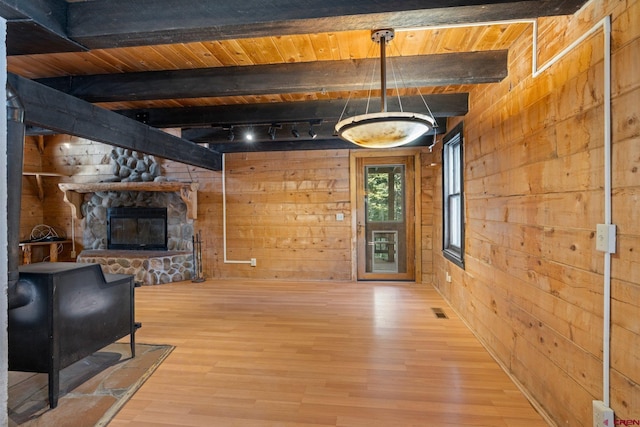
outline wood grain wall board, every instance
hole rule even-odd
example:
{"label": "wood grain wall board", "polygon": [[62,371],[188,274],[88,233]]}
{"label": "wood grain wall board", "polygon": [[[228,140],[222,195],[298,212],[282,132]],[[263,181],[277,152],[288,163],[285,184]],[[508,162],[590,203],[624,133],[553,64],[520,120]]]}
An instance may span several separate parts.
{"label": "wood grain wall board", "polygon": [[635,416],[635,410],[638,406],[637,388],[637,384],[630,382],[626,377],[616,370],[611,370],[611,380],[612,390],[611,397],[612,405],[619,407],[620,409],[616,411],[617,415],[620,419],[629,419],[633,416]]}
{"label": "wood grain wall board", "polygon": [[570,228],[595,229],[594,225],[603,218],[602,190],[589,191],[542,194],[538,195],[503,197],[492,197],[488,200],[477,197],[468,201],[467,206],[467,214],[469,219],[480,219],[502,223],[506,222],[518,224],[531,225],[535,227],[542,226],[560,226]]}
{"label": "wood grain wall board", "polygon": [[617,237],[616,255],[612,260],[612,277],[632,283],[639,283],[640,279],[640,256],[638,248],[637,234],[630,235],[620,234]]}
{"label": "wood grain wall board", "polygon": [[611,368],[620,372],[624,372],[628,379],[636,384],[640,383],[640,374],[637,369],[638,363],[638,355],[640,351],[640,339],[638,334],[632,332],[627,329],[620,327],[614,323],[611,328],[611,334],[612,346],[621,350],[611,354]]}
{"label": "wood grain wall board", "polygon": [[530,225],[490,221],[471,219],[467,219],[466,223],[477,239],[505,248],[518,251],[537,256],[541,255],[542,251],[542,239],[544,232],[544,227],[540,225]]}
{"label": "wood grain wall board", "polygon": [[542,162],[557,157],[555,128],[550,128],[533,133],[519,141],[511,139],[514,143],[508,147],[488,153],[465,164],[465,177],[470,180],[478,177],[492,175],[506,168],[499,163],[498,159],[504,156],[512,160],[510,166],[514,169],[518,169],[523,166],[538,162]]}
{"label": "wood grain wall board", "polygon": [[614,143],[624,141],[627,139],[637,139],[640,134],[640,121],[635,113],[634,106],[637,105],[637,99],[635,99],[635,93],[638,89],[633,92],[629,92],[613,100],[612,107],[612,123]]}
{"label": "wood grain wall board", "polygon": [[547,368],[543,371],[537,372],[529,367],[539,364],[545,359],[536,348],[532,348],[525,342],[515,341],[515,355],[510,362],[511,368],[516,375],[521,378],[525,387],[541,397],[544,410],[555,414],[555,418],[566,424],[578,422],[576,414],[587,414],[591,417],[593,396],[582,388],[559,367],[553,364],[546,364]]}
{"label": "wood grain wall board", "polygon": [[545,231],[542,250],[546,258],[564,264],[575,266],[590,271],[602,273],[603,269],[603,258],[602,254],[595,251],[595,230],[587,230],[567,229],[556,227],[552,228],[546,228]]}
{"label": "wood grain wall board", "polygon": [[614,279],[612,282],[612,322],[622,328],[626,329],[635,334],[640,334],[640,324],[635,321],[635,313],[637,309],[635,302],[639,300],[640,296],[640,287],[634,284],[637,283],[637,277],[630,277],[626,276],[622,279]]}
{"label": "wood grain wall board", "polygon": [[[554,331],[558,338],[569,340],[583,350],[597,357],[600,353],[601,345],[593,339],[594,333],[593,329],[601,323],[601,310],[595,310],[596,314],[585,311],[585,306],[592,307],[602,300],[602,293],[594,286],[591,292],[582,293],[584,297],[581,301],[578,294],[570,296],[573,302],[565,301],[553,288],[547,291],[544,286],[529,280],[521,280],[514,277],[501,268],[499,274],[510,281],[514,286],[506,291],[509,296],[508,300],[510,308],[522,310],[538,322],[526,322],[518,321],[514,322],[525,326],[538,325],[547,327]],[[584,308],[580,305],[584,301]]]}
{"label": "wood grain wall board", "polygon": [[335,170],[328,173],[322,173],[316,178],[311,177],[312,172],[307,173],[301,171],[301,175],[306,175],[299,178],[277,179],[271,174],[269,175],[270,179],[267,181],[260,180],[260,174],[250,180],[239,180],[229,179],[227,183],[227,188],[230,192],[241,191],[246,194],[253,193],[265,193],[272,194],[276,192],[285,193],[293,192],[340,191],[348,187],[348,177],[335,177]]}

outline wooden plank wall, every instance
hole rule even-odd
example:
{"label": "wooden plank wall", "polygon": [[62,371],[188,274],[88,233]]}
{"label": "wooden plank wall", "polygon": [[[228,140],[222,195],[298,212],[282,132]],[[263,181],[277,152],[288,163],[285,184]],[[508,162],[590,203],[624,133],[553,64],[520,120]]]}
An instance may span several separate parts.
{"label": "wooden plank wall", "polygon": [[438,199],[436,188],[436,184],[442,172],[441,167],[441,144],[436,144],[432,150],[423,149],[420,156],[421,164],[421,179],[420,190],[421,209],[420,228],[421,236],[417,250],[421,250],[421,277],[418,281],[424,284],[432,284],[434,277],[434,247],[440,247],[435,242],[436,236],[433,234],[437,232],[436,223],[441,223],[440,217],[436,216],[436,212],[441,211],[442,202],[441,197]]}
{"label": "wooden plank wall", "polygon": [[[223,235],[222,173],[210,171],[176,162],[162,160],[163,174],[170,179],[199,182],[198,201],[198,219],[193,222],[194,230],[201,233],[203,242],[203,265],[205,277],[318,280],[351,280],[351,210],[349,186],[349,150],[335,150],[331,151],[287,152],[233,154],[226,156],[227,250],[227,263],[225,263]],[[44,219],[48,224],[71,232],[70,212],[57,188],[58,182],[96,182],[110,177],[109,154],[112,147],[83,139],[61,135],[47,137],[42,166],[44,170],[53,171],[71,176],[47,179],[45,187]],[[82,224],[78,220],[75,225],[77,253],[82,250]],[[252,268],[247,262],[252,258],[256,258],[257,266]],[[344,221],[336,221],[336,213],[344,213]]]}
{"label": "wooden plank wall", "polygon": [[[531,77],[531,32],[526,32],[510,52],[509,77],[502,83],[478,87],[470,93],[470,112],[465,118],[465,162],[466,270],[458,268],[440,256],[442,230],[439,221],[434,233],[435,284],[502,364],[526,389],[559,426],[592,426],[592,400],[603,399],[602,378],[603,254],[595,250],[596,224],[604,222],[603,197],[603,32],[599,31],[537,79]],[[640,122],[637,103],[640,96],[640,1],[593,1],[576,16],[540,20],[540,65],[574,40],[607,15],[612,14],[613,222],[618,226],[618,246],[612,262],[611,406],[620,420],[640,420],[640,240],[640,179]],[[441,218],[441,178],[436,177],[435,217]],[[444,281],[447,272],[453,276],[452,284]]]}
{"label": "wooden plank wall", "polygon": [[[282,152],[231,154],[225,157],[226,168],[225,172],[227,235],[227,261],[232,261],[225,264],[222,234],[222,186],[220,174],[211,192],[199,192],[199,217],[195,228],[204,232],[204,247],[208,253],[206,260],[210,276],[297,280],[351,280],[351,218],[349,193],[349,150],[336,150],[319,152]],[[257,267],[232,262],[245,261],[256,258]],[[344,221],[336,221],[336,213],[344,213]]]}

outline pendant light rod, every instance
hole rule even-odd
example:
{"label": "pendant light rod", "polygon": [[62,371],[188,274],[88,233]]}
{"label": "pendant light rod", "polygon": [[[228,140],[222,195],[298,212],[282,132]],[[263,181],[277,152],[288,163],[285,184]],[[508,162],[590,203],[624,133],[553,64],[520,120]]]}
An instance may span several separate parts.
{"label": "pendant light rod", "polygon": [[386,37],[382,36],[380,40],[381,70],[380,69],[381,77],[381,112],[387,112],[387,99],[386,88],[387,84],[386,79]]}
{"label": "pendant light rod", "polygon": [[381,29],[372,31],[371,38],[374,42],[380,43],[380,65],[381,87],[381,112],[387,112],[387,95],[386,91],[387,87],[386,70],[386,44],[394,38],[395,34],[394,29]]}

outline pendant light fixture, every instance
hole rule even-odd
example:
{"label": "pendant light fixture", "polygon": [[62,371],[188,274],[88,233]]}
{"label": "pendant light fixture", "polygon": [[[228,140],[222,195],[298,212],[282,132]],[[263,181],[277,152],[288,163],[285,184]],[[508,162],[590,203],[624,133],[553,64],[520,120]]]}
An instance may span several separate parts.
{"label": "pendant light fixture", "polygon": [[342,119],[336,124],[335,129],[338,135],[345,140],[366,148],[390,148],[408,144],[433,129],[435,124],[435,119],[431,116],[424,114],[409,112],[387,112],[386,57],[386,43],[393,39],[395,34],[393,29],[374,30],[371,35],[372,40],[380,45],[381,102],[381,112],[357,115],[346,119]]}

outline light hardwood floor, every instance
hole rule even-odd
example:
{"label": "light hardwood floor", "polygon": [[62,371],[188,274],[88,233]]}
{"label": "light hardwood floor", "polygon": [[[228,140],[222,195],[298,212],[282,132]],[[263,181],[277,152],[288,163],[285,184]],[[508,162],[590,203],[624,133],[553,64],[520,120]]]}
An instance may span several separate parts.
{"label": "light hardwood floor", "polygon": [[[209,280],[203,283],[184,282],[136,289],[136,319],[144,324],[136,336],[139,343],[174,344],[175,350],[118,414],[108,427],[137,426],[367,426],[543,426],[547,425],[471,333],[431,286],[406,283],[282,282]],[[432,311],[433,307],[441,307],[450,318],[438,319]]]}

